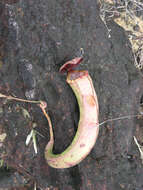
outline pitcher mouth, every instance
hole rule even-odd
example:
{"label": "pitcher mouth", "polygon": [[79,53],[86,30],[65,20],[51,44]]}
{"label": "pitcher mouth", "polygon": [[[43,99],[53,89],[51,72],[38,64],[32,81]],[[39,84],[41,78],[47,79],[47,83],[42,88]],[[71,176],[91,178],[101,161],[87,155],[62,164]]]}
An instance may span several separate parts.
{"label": "pitcher mouth", "polygon": [[89,71],[83,70],[78,71],[80,70],[73,70],[69,72],[68,73],[67,78],[67,82],[71,82],[75,80],[83,78],[84,76],[88,76],[89,75],[88,72]]}

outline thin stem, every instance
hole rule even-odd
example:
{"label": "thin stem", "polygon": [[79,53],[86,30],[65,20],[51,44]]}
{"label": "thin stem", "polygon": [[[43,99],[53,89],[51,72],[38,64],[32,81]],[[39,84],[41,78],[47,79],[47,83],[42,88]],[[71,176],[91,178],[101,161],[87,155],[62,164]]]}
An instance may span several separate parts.
{"label": "thin stem", "polygon": [[18,98],[11,96],[7,96],[5,95],[0,93],[0,97],[2,98],[6,98],[6,99],[19,101],[23,102],[32,103],[36,103],[37,104],[42,102],[40,101],[30,100],[26,100],[24,99]]}
{"label": "thin stem", "polygon": [[108,122],[119,120],[128,119],[138,117],[143,115],[140,114],[136,114],[138,115],[129,115],[116,118],[112,119],[108,119],[100,123],[99,126],[100,126]]}

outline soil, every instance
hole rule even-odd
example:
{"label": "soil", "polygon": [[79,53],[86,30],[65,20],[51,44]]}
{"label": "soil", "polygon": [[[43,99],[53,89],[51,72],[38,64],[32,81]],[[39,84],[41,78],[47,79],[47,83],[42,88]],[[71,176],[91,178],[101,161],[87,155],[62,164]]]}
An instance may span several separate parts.
{"label": "soil", "polygon": [[[82,47],[84,51],[84,60],[77,69],[88,70],[93,81],[98,98],[100,110],[99,118],[100,122],[109,119],[129,115],[139,114],[140,101],[143,91],[143,81],[142,77],[133,64],[134,60],[130,43],[123,29],[115,23],[111,21],[107,25],[111,29],[110,38],[106,27],[100,18],[99,11],[96,1],[90,0],[75,1],[67,0],[24,0],[3,1],[0,4],[0,93],[30,100],[43,100],[47,102],[47,110],[52,120],[55,138],[54,153],[61,153],[72,141],[77,129],[79,117],[79,112],[77,102],[71,89],[66,82],[66,75],[59,73],[59,69],[63,63],[79,55]],[[133,139],[134,135],[140,144],[143,142],[143,121],[141,117],[108,122],[100,126],[100,130],[98,139],[91,153],[79,164],[73,168],[65,169],[56,169],[49,167],[44,158],[44,150],[46,145],[49,140],[49,133],[48,124],[38,105],[8,100],[0,98],[0,134],[6,133],[6,138],[4,142],[0,144],[0,158],[5,161],[0,169],[0,190],[23,190],[34,189],[35,183],[38,190],[127,190],[143,190],[143,167],[138,148]],[[32,141],[26,147],[25,143],[27,136],[31,131],[34,125],[36,133],[36,138],[38,154],[35,154]]]}

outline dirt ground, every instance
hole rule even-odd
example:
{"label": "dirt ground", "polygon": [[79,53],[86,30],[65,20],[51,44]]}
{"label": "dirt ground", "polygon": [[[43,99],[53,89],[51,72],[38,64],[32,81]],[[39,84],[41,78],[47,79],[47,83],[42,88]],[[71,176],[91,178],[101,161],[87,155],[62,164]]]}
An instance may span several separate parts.
{"label": "dirt ground", "polygon": [[[143,79],[141,73],[134,67],[134,59],[130,42],[127,37],[124,29],[111,20],[107,25],[111,29],[110,38],[106,27],[99,15],[99,7],[95,1],[91,0],[74,1],[70,0],[6,0],[2,0],[0,4],[0,93],[30,100],[43,100],[47,102],[47,110],[52,120],[54,128],[55,141],[54,152],[59,153],[63,151],[71,142],[76,132],[79,118],[79,112],[77,103],[74,95],[71,89],[66,82],[66,75],[59,73],[60,66],[67,61],[79,55],[81,47],[84,51],[84,60],[78,69],[88,70],[92,78],[98,98],[100,109],[99,120],[102,122],[108,119],[130,115],[139,114],[140,102],[142,101],[143,89]],[[139,150],[133,139],[134,135],[140,144],[143,145],[143,121],[142,117],[136,117],[127,119],[108,122],[100,126],[98,139],[92,151],[87,158],[75,167],[67,169],[54,169],[47,165],[44,158],[44,150],[49,138],[48,122],[37,105],[7,100],[1,97],[0,102],[0,171],[0,190],[30,190],[34,189],[43,190],[143,190],[143,166]],[[33,128],[36,132],[36,139],[38,152],[36,155],[31,141],[27,147],[25,143],[27,136]],[[4,134],[6,138],[2,140]]]}

